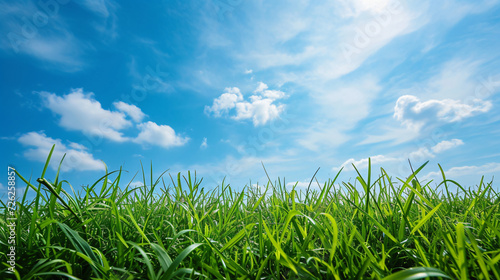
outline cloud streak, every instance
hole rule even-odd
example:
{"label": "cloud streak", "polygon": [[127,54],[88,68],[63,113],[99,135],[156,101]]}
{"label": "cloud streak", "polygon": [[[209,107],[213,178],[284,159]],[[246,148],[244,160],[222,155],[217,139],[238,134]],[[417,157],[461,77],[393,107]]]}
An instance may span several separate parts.
{"label": "cloud streak", "polygon": [[64,1],[39,1],[37,6],[33,1],[18,1],[9,3],[0,3],[0,15],[7,20],[0,22],[0,31],[8,35],[0,39],[0,49],[8,51],[13,51],[15,55],[23,54],[39,60],[45,62],[39,65],[49,66],[60,71],[73,72],[81,70],[84,65],[82,57],[87,46],[79,40],[70,30],[64,18],[60,13],[65,7]]}

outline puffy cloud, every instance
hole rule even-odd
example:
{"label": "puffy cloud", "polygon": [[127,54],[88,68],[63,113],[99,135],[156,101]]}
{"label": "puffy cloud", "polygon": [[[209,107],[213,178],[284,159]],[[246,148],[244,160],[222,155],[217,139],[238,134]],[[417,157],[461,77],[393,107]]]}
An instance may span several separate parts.
{"label": "puffy cloud", "polygon": [[241,102],[236,104],[236,108],[237,114],[231,118],[237,120],[252,119],[254,126],[262,125],[273,119],[277,118],[284,109],[284,105],[280,105],[276,106],[271,99],[265,99],[255,98],[250,102]]}
{"label": "puffy cloud", "polygon": [[221,117],[225,113],[226,113],[231,109],[235,108],[237,103],[243,101],[243,97],[238,87],[234,87],[232,88],[225,88],[224,93],[213,101],[213,106],[205,106],[205,113],[208,114],[212,113],[216,117]]}
{"label": "puffy cloud", "polygon": [[45,107],[46,107],[56,114],[60,116],[59,125],[69,130],[80,131],[88,135],[98,136],[106,138],[113,141],[122,142],[127,140],[119,131],[132,125],[130,121],[126,119],[125,113],[120,112],[116,112],[103,109],[100,103],[93,98],[93,93],[88,93],[84,94],[82,89],[77,89],[70,93],[61,97],[51,93],[45,92],[41,93]]}
{"label": "puffy cloud", "polygon": [[229,113],[229,111],[235,109],[236,114],[230,117],[236,120],[252,119],[254,126],[264,125],[269,121],[278,118],[280,114],[284,109],[284,105],[280,104],[274,104],[274,101],[284,98],[286,95],[284,92],[275,90],[268,90],[268,86],[264,83],[260,82],[257,88],[254,92],[255,94],[250,96],[248,101],[244,100],[243,96],[238,88],[226,88],[223,94],[214,100],[213,105],[205,107],[205,113],[209,115],[211,114],[215,117],[220,117]]}
{"label": "puffy cloud", "polygon": [[146,115],[143,113],[141,109],[134,105],[128,104],[121,101],[113,103],[113,104],[118,110],[126,114],[132,118],[135,122],[141,122]]}
{"label": "puffy cloud", "polygon": [[[80,131],[87,135],[102,137],[113,141],[120,142],[130,141],[140,144],[149,144],[167,148],[174,146],[181,146],[185,144],[189,138],[179,137],[169,125],[159,125],[151,121],[135,125],[139,132],[138,137],[124,137],[121,131],[133,125],[127,118],[128,115],[134,122],[141,122],[146,116],[139,107],[119,101],[112,104],[120,111],[106,110],[102,108],[101,103],[93,98],[93,93],[83,93],[83,89],[75,89],[71,93],[61,97],[51,93],[43,92],[40,94],[46,107],[56,114],[60,116],[59,125],[65,129]],[[84,147],[75,143],[69,143],[70,148],[83,151]]]}
{"label": "puffy cloud", "polygon": [[448,99],[440,100],[436,100],[420,101],[420,99],[412,95],[403,95],[397,101],[394,110],[394,117],[407,126],[419,128],[425,124],[432,123],[437,121],[447,123],[456,122],[480,113],[488,112],[492,107],[492,102],[475,99],[473,104],[469,104],[463,103],[457,100]]}
{"label": "puffy cloud", "polygon": [[[368,158],[357,160],[356,160],[352,158],[344,162],[340,167],[336,167],[331,170],[336,171],[337,171],[341,169],[341,167],[344,167],[344,171],[354,170],[353,165],[359,170],[368,168]],[[398,158],[390,157],[382,155],[375,155],[377,156],[370,157],[372,166],[374,164],[376,164],[388,162],[394,162],[399,160]]]}
{"label": "puffy cloud", "polygon": [[105,170],[105,166],[102,161],[94,159],[93,155],[87,151],[84,146],[70,141],[68,147],[59,139],[54,139],[47,136],[42,132],[30,132],[18,138],[18,140],[22,145],[32,147],[24,151],[23,154],[27,159],[40,162],[45,162],[50,151],[53,145],[56,145],[52,156],[51,167],[56,171],[61,158],[66,154],[65,160],[62,162],[61,170],[66,171],[75,170],[79,171],[100,170]]}
{"label": "puffy cloud", "polygon": [[189,138],[185,137],[181,137],[176,134],[174,130],[170,126],[166,125],[159,125],[153,122],[149,121],[148,122],[137,125],[141,132],[139,134],[136,138],[131,141],[141,144],[147,144],[168,148],[176,146],[182,146],[188,142]]}
{"label": "puffy cloud", "polygon": [[256,88],[255,92],[261,92],[268,89],[268,87],[265,83],[261,82],[259,82],[258,85],[257,90]]}

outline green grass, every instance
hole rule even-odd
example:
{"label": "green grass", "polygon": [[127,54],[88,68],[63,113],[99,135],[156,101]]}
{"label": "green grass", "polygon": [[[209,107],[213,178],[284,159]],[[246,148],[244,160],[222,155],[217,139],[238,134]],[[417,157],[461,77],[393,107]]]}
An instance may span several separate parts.
{"label": "green grass", "polygon": [[[245,188],[240,192],[223,183],[214,189],[205,190],[201,180],[189,173],[184,176],[154,178],[142,170],[144,186],[134,188],[121,180],[122,170],[109,173],[77,193],[69,183],[56,176],[52,181],[45,178],[50,154],[39,180],[33,180],[17,175],[28,187],[23,197],[18,200],[16,236],[17,252],[17,272],[9,275],[6,255],[8,235],[6,205],[2,205],[0,217],[1,278],[36,279],[317,279],[420,279],[437,277],[443,279],[500,279],[500,196],[489,183],[480,182],[477,187],[466,189],[443,176],[443,182],[432,187],[428,184],[421,185],[417,177],[423,166],[405,179],[392,178],[382,169],[374,182],[370,167],[367,176],[360,176],[355,180],[362,192],[351,183],[341,183],[330,180],[321,185],[315,183],[304,191],[286,187],[282,180],[257,188]],[[26,199],[28,188],[37,194],[31,202]]]}

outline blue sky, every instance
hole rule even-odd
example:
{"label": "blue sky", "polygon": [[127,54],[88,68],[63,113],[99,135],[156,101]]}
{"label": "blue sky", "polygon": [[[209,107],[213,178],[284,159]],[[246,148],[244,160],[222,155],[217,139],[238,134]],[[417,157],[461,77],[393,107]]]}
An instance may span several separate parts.
{"label": "blue sky", "polygon": [[[439,180],[439,162],[448,176],[467,186],[477,184],[483,174],[489,180],[500,173],[500,94],[500,5],[498,0],[468,1],[339,0],[333,1],[263,1],[229,0],[182,1],[178,0],[144,2],[93,0],[80,1],[44,0],[38,1],[0,1],[1,116],[3,121],[0,136],[3,166],[13,165],[27,177],[38,178],[52,143],[57,145],[48,177],[52,179],[63,153],[62,177],[76,186],[91,184],[104,174],[104,161],[110,171],[122,167],[129,172],[124,176],[138,185],[141,177],[132,178],[144,163],[146,170],[153,162],[155,177],[168,168],[170,173],[195,171],[203,177],[207,188],[219,185],[223,178],[235,188],[267,181],[262,162],[273,180],[279,177],[304,189],[317,168],[319,182],[333,177],[342,166],[341,180],[354,180],[353,163],[366,175],[367,158],[371,157],[375,176],[382,165],[394,178],[410,175],[409,158],[414,167],[431,160],[420,176],[421,180]],[[7,178],[4,173],[0,187],[5,194]]]}

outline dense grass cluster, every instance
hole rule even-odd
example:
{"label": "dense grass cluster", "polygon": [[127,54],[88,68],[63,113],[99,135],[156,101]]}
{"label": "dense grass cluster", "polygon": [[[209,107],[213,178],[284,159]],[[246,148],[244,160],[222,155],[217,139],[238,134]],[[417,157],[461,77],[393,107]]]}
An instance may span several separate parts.
{"label": "dense grass cluster", "polygon": [[[143,169],[144,186],[132,187],[121,181],[121,170],[110,173],[76,193],[69,183],[60,179],[58,174],[52,182],[44,178],[50,155],[41,177],[36,183],[17,175],[37,194],[33,201],[27,201],[26,194],[17,203],[17,272],[8,274],[6,260],[8,230],[4,203],[0,220],[1,260],[3,267],[0,278],[39,279],[69,278],[74,279],[349,279],[418,279],[428,277],[438,277],[454,279],[500,279],[500,197],[489,182],[467,189],[444,177],[440,185],[420,184],[417,175],[421,167],[405,179],[392,178],[382,169],[378,179],[359,175],[356,182],[360,191],[351,183],[336,183],[333,179],[321,185],[316,182],[307,189],[287,188],[281,179],[258,188],[248,187],[238,192],[224,183],[215,189],[205,190],[196,175],[153,178],[153,170],[147,177]],[[459,191],[449,192],[451,185]]]}

